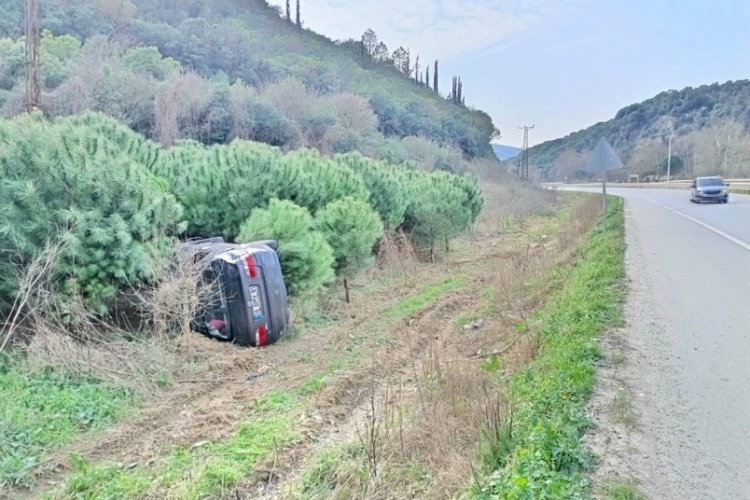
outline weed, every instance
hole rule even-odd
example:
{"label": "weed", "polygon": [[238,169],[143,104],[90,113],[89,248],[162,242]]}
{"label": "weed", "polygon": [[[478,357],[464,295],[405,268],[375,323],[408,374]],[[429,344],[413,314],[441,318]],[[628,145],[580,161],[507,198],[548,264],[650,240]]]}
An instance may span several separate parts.
{"label": "weed", "polygon": [[607,500],[646,500],[646,497],[639,491],[635,482],[631,481],[625,482],[615,481],[611,481],[603,485],[604,497]]}
{"label": "weed", "polygon": [[187,449],[180,446],[148,468],[140,466],[130,469],[118,464],[91,465],[78,458],[74,458],[75,472],[67,478],[63,496],[78,498],[125,498],[140,497],[144,495],[189,498],[220,497],[227,494],[235,484],[247,476],[255,464],[269,456],[278,448],[298,441],[301,437],[300,431],[289,425],[290,418],[299,407],[297,395],[287,392],[273,392],[253,403],[251,413],[230,438]]}
{"label": "weed", "polygon": [[463,328],[472,321],[476,319],[474,314],[466,312],[461,312],[456,318],[455,323],[458,328]]}
{"label": "weed", "polygon": [[623,290],[620,280],[623,274],[622,207],[614,203],[603,219],[590,233],[582,249],[580,260],[569,270],[563,288],[555,292],[547,304],[535,317],[540,324],[538,356],[529,366],[512,377],[510,385],[513,396],[512,431],[514,450],[504,461],[488,464],[497,470],[481,485],[474,487],[473,494],[482,498],[578,498],[586,495],[589,487],[582,473],[591,468],[591,457],[581,442],[581,434],[591,425],[586,412],[586,402],[594,387],[596,361],[600,355],[595,336],[602,330],[616,323],[619,317]]}
{"label": "weed", "polygon": [[631,394],[629,390],[620,390],[615,395],[611,404],[612,410],[612,420],[614,423],[623,425],[629,429],[633,429],[637,424],[637,416],[633,410]]}
{"label": "weed", "polygon": [[316,393],[323,389],[327,381],[327,378],[325,374],[316,374],[307,379],[304,383],[297,388],[297,393],[301,396],[305,396],[311,394]]}
{"label": "weed", "polygon": [[310,364],[314,361],[311,353],[306,351],[294,351],[292,354],[293,358],[296,362],[306,364]]}
{"label": "weed", "polygon": [[497,373],[501,368],[502,364],[501,359],[498,355],[494,353],[486,359],[479,367],[489,373]]}
{"label": "weed", "polygon": [[[301,486],[297,496],[303,498],[345,498],[361,488],[362,483],[366,485],[371,473],[365,465],[365,451],[360,443],[345,443],[347,444],[329,446],[320,451],[302,473]],[[335,490],[339,495],[331,495]]]}
{"label": "weed", "polygon": [[390,307],[385,311],[384,316],[389,319],[399,319],[404,318],[421,310],[447,292],[463,287],[467,284],[466,278],[462,276],[452,276],[443,279],[436,283],[426,288],[419,293],[410,297],[405,300]]}
{"label": "weed", "polygon": [[620,367],[625,365],[627,361],[627,357],[622,353],[614,353],[611,357],[610,362],[613,365],[611,366]]}
{"label": "weed", "polygon": [[3,403],[2,422],[0,431],[0,487],[12,485],[21,486],[30,486],[32,482],[31,471],[43,459],[44,451],[67,443],[77,435],[92,429],[97,429],[118,420],[133,406],[135,397],[131,391],[109,387],[94,379],[88,379],[59,374],[50,370],[30,372],[23,363],[15,362],[0,371],[0,399]]}

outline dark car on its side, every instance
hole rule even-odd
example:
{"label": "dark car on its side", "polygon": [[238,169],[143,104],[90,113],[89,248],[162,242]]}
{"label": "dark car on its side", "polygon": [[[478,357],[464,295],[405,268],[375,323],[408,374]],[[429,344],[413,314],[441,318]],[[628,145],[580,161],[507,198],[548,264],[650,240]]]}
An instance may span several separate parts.
{"label": "dark car on its side", "polygon": [[225,243],[221,237],[185,242],[182,247],[206,264],[201,280],[204,291],[201,295],[200,304],[192,325],[195,330],[219,339],[230,341],[241,345],[258,347],[274,343],[283,336],[289,325],[286,290],[278,256],[276,241],[263,241],[244,244]]}
{"label": "dark car on its side", "polygon": [[698,203],[706,201],[721,203],[728,203],[728,192],[727,188],[728,184],[719,176],[708,176],[706,177],[695,177],[692,181],[690,189],[691,190],[690,201],[694,203]]}

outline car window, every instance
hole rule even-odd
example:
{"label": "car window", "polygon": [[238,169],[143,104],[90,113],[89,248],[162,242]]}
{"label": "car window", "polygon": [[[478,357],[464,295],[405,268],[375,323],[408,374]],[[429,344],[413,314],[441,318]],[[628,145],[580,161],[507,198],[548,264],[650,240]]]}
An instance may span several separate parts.
{"label": "car window", "polygon": [[713,177],[711,178],[698,179],[698,186],[702,187],[719,186],[723,186],[724,184],[723,179],[719,177]]}

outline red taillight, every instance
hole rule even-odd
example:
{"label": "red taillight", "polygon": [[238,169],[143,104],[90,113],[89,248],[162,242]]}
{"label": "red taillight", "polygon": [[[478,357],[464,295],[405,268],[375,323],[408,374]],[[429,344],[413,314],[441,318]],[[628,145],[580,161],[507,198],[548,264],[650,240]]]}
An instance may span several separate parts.
{"label": "red taillight", "polygon": [[256,331],[256,346],[262,346],[266,344],[266,329],[265,325],[260,325]]}
{"label": "red taillight", "polygon": [[255,278],[257,274],[254,262],[254,260],[251,254],[250,254],[248,255],[247,255],[244,262],[245,262],[245,269],[247,273],[247,275],[251,278]]}

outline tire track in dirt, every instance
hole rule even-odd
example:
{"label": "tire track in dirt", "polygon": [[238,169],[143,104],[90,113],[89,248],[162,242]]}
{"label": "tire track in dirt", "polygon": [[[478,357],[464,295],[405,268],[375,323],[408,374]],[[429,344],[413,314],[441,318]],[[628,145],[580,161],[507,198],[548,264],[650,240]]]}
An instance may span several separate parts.
{"label": "tire track in dirt", "polygon": [[[379,388],[381,395],[389,377],[416,375],[434,343],[455,344],[455,316],[458,311],[474,311],[483,291],[492,281],[485,273],[500,272],[501,264],[512,267],[519,255],[530,251],[524,237],[509,238],[505,235],[488,234],[466,244],[472,249],[467,255],[453,254],[441,264],[421,267],[418,273],[401,278],[400,285],[383,289],[359,298],[352,307],[340,305],[336,310],[341,319],[330,325],[306,331],[304,335],[261,349],[242,349],[200,337],[191,339],[192,347],[208,365],[207,371],[191,379],[177,380],[173,388],[151,397],[135,415],[97,437],[90,437],[50,456],[40,475],[38,486],[32,493],[59,482],[70,467],[68,455],[72,452],[91,462],[113,462],[128,465],[148,465],[176,446],[188,447],[205,442],[223,439],[231,435],[246,416],[253,401],[274,390],[284,391],[298,388],[304,380],[325,368],[338,352],[345,349],[358,350],[359,365],[336,373],[321,392],[300,398],[314,408],[303,424],[303,442],[279,451],[268,463],[262,463],[234,490],[238,494],[278,494],[278,486],[298,474],[309,453],[326,442],[352,436],[367,410],[370,395]],[[457,273],[467,274],[470,282],[459,291],[448,292],[420,311],[385,328],[381,318],[389,307],[418,292],[413,285],[419,283],[422,289],[442,277]],[[466,358],[488,349],[487,340],[476,337],[465,345],[450,347],[451,355]],[[532,253],[543,253],[552,246],[548,242],[533,247]],[[518,317],[504,319],[509,325]],[[494,339],[505,345],[508,339]]]}

